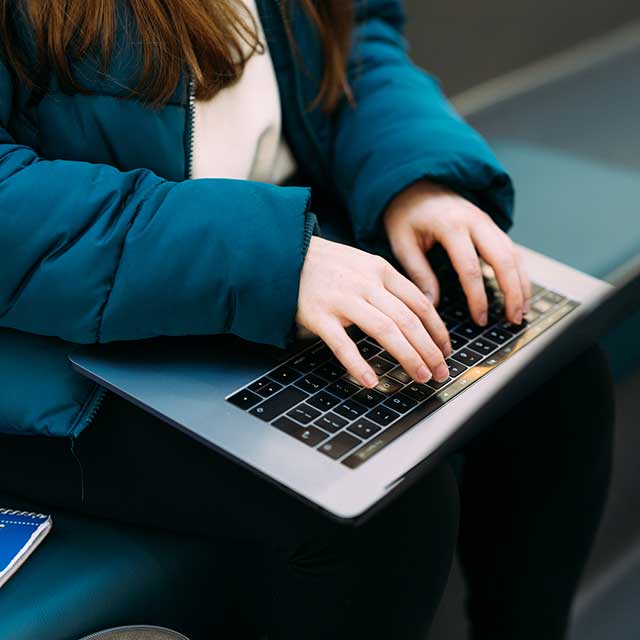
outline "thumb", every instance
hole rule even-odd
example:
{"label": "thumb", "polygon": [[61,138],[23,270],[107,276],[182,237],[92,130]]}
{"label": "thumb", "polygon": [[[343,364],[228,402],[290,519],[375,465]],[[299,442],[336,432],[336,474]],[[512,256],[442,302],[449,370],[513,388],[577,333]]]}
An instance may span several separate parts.
{"label": "thumb", "polygon": [[407,275],[432,302],[437,305],[440,293],[438,280],[426,257],[425,253],[420,246],[416,237],[412,235],[404,238],[395,244],[393,248],[395,256],[402,266]]}

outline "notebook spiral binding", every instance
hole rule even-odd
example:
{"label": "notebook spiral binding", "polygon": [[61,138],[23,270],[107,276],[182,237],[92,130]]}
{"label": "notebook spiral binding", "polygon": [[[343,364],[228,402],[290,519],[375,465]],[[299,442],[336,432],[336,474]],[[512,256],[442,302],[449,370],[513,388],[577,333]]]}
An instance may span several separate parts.
{"label": "notebook spiral binding", "polygon": [[48,516],[39,513],[24,511],[15,510],[0,508],[0,515],[14,515],[19,516],[32,517],[42,519],[46,519]]}

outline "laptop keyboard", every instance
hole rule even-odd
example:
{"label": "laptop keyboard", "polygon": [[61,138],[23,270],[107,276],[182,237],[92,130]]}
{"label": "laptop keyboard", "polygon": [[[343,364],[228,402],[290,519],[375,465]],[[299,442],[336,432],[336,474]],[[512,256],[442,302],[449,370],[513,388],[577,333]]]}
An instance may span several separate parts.
{"label": "laptop keyboard", "polygon": [[325,344],[319,341],[251,383],[227,397],[227,401],[348,468],[355,469],[427,417],[576,308],[578,304],[551,290],[534,284],[531,309],[520,326],[511,325],[504,317],[503,297],[494,278],[485,279],[489,303],[489,324],[485,327],[476,326],[471,320],[463,293],[456,279],[443,282],[443,294],[438,310],[450,333],[453,353],[447,360],[450,378],[442,384],[432,380],[425,384],[415,383],[393,357],[371,338],[356,329],[349,330],[360,352],[380,378],[376,389],[364,389],[343,367]]}

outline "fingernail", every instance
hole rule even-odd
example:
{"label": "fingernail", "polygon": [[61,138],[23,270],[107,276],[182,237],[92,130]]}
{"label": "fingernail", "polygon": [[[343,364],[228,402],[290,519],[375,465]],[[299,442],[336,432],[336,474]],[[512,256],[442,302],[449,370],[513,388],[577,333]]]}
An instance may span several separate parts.
{"label": "fingernail", "polygon": [[487,312],[483,312],[480,314],[479,321],[479,322],[481,326],[485,326],[488,322],[488,316]]}
{"label": "fingernail", "polygon": [[372,373],[367,373],[363,375],[363,380],[364,382],[366,387],[371,388],[375,387],[378,383],[378,380],[376,376]]}
{"label": "fingernail", "polygon": [[449,357],[452,353],[453,352],[451,343],[449,342],[447,342],[444,347],[443,354],[444,352],[445,357]]}
{"label": "fingernail", "polygon": [[445,381],[449,376],[449,372],[448,368],[446,364],[442,364],[437,367],[437,368],[435,372],[435,376],[438,381]]}
{"label": "fingernail", "polygon": [[523,313],[521,308],[518,307],[515,312],[514,315],[516,325],[520,325],[522,322],[522,317]]}
{"label": "fingernail", "polygon": [[431,379],[432,375],[428,368],[424,365],[421,365],[417,371],[417,377],[416,381],[419,382],[424,383]]}

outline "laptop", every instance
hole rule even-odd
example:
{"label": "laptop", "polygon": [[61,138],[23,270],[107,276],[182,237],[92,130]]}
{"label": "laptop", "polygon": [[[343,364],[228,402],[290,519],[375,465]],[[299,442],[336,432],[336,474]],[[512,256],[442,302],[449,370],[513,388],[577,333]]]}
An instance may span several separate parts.
{"label": "laptop", "polygon": [[231,336],[172,338],[82,347],[69,357],[77,371],[276,484],[334,518],[358,525],[457,447],[533,385],[594,340],[609,324],[640,300],[640,265],[635,265],[615,287],[533,251],[523,248],[526,265],[534,286],[531,310],[522,326],[510,325],[503,316],[501,295],[490,268],[484,271],[491,312],[488,327],[477,327],[470,319],[458,281],[445,273],[439,310],[449,329],[455,353],[448,359],[450,378],[446,383],[416,384],[376,342],[357,330],[351,333],[360,350],[380,376],[376,390],[363,389],[349,376],[321,341],[304,342],[287,351],[247,343]]}

